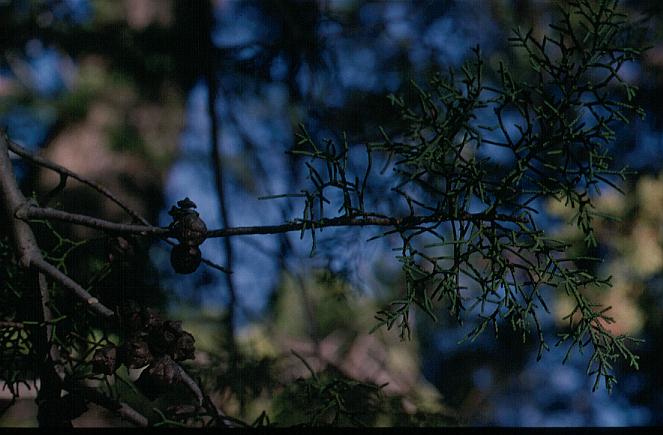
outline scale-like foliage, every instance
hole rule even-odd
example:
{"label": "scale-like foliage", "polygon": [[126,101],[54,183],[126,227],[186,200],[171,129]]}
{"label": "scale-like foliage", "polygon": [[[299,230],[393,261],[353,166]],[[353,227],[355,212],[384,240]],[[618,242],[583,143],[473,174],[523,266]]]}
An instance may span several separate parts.
{"label": "scale-like foliage", "polygon": [[[626,63],[636,60],[641,51],[626,44],[628,25],[615,0],[581,0],[559,9],[560,18],[541,39],[517,29],[509,41],[528,63],[529,72],[519,78],[503,63],[487,81],[479,47],[461,71],[435,75],[424,88],[412,83],[412,98],[389,97],[402,122],[384,131],[381,140],[365,145],[365,167],[357,171],[356,151],[345,136],[340,147],[328,139],[321,147],[303,127],[294,154],[305,157],[311,188],[287,195],[304,198],[303,218],[278,226],[233,228],[209,231],[193,211],[186,212],[188,226],[171,225],[169,229],[146,226],[127,226],[38,207],[37,202],[9,213],[9,218],[25,219],[29,210],[41,211],[47,218],[29,222],[50,238],[51,246],[41,244],[44,259],[32,265],[51,264],[49,288],[37,280],[35,270],[23,270],[7,240],[0,239],[0,379],[16,398],[18,386],[45,374],[48,360],[63,371],[62,385],[70,394],[40,400],[40,414],[49,421],[72,420],[84,412],[88,401],[116,411],[126,410],[120,396],[132,396],[140,407],[156,399],[161,402],[133,422],[161,425],[249,425],[222,414],[178,362],[194,358],[194,337],[177,321],[162,319],[153,309],[125,304],[109,314],[115,322],[103,323],[80,305],[100,302],[94,296],[74,299],[67,264],[88,241],[73,242],[55,231],[48,217],[107,230],[109,235],[120,228],[136,237],[148,231],[196,247],[208,237],[286,232],[299,229],[311,234],[315,251],[317,230],[331,226],[383,226],[389,228],[378,236],[397,240],[404,285],[399,297],[377,314],[377,326],[399,327],[402,339],[410,336],[410,314],[416,306],[436,321],[442,304],[459,323],[471,315],[475,325],[466,338],[473,339],[490,327],[496,333],[506,323],[524,339],[534,334],[539,340],[539,357],[547,347],[540,318],[551,289],[566,293],[575,303],[557,343],[568,346],[565,362],[574,349],[591,349],[587,372],[610,389],[615,381],[611,365],[620,357],[637,369],[637,358],[627,346],[633,337],[611,335],[605,326],[613,321],[606,309],[590,302],[584,294],[587,288],[610,286],[610,278],[600,277],[591,265],[601,259],[570,254],[570,243],[548,236],[540,211],[545,201],[556,200],[576,210],[572,223],[579,228],[589,249],[597,245],[592,220],[602,218],[593,205],[601,187],[618,188],[629,171],[614,167],[610,151],[617,127],[643,111],[633,102],[636,89],[619,75]],[[300,424],[373,424],[378,413],[391,413],[379,386],[348,379],[331,369],[319,375],[310,368],[311,378],[287,385],[277,402],[296,406],[299,413],[278,416],[284,421]],[[93,266],[78,293],[94,292],[133,250],[129,240],[115,234],[108,261]],[[240,396],[261,394],[260,384],[247,389],[236,373],[270,373],[271,360],[243,361],[217,379],[218,389],[229,387]],[[391,169],[391,191],[371,193],[378,159],[383,173]],[[122,370],[145,368],[135,383],[116,372]],[[98,381],[99,389],[81,388],[80,380]],[[271,425],[265,412],[252,425]],[[383,204],[374,204],[372,198],[388,195]],[[193,204],[189,199],[177,203],[183,210]],[[39,304],[49,315],[37,314]],[[271,385],[267,374],[262,384]]]}
{"label": "scale-like foliage", "polygon": [[[478,314],[480,321],[468,337],[472,339],[491,325],[497,334],[500,323],[507,322],[525,338],[534,331],[540,341],[539,358],[546,345],[538,315],[541,310],[548,311],[543,293],[546,288],[562,289],[576,301],[567,330],[559,339],[569,344],[569,352],[590,346],[592,354],[587,372],[596,375],[595,389],[602,377],[609,390],[614,382],[611,363],[620,356],[637,368],[637,357],[626,347],[630,337],[611,335],[604,326],[614,320],[582,294],[585,288],[610,285],[610,280],[580,266],[599,259],[570,256],[568,243],[547,236],[540,224],[539,209],[551,197],[577,210],[572,222],[581,230],[588,248],[597,245],[591,222],[599,215],[593,204],[602,186],[619,189],[615,182],[626,177],[627,169],[614,169],[609,147],[615,139],[615,127],[644,112],[633,103],[635,88],[619,75],[625,63],[636,60],[641,51],[625,46],[626,17],[619,13],[617,1],[605,0],[599,2],[579,1],[559,9],[560,19],[550,27],[550,33],[537,40],[532,31],[515,30],[511,41],[514,50],[523,50],[531,71],[526,77],[515,77],[506,65],[500,63],[495,83],[486,83],[479,47],[474,50],[474,59],[457,72],[436,75],[425,90],[413,83],[417,104],[411,106],[404,97],[390,96],[391,103],[400,113],[402,121],[398,135],[383,133],[383,141],[368,145],[368,163],[364,177],[348,175],[349,146],[345,139],[340,150],[330,140],[321,148],[303,128],[299,143],[308,149],[295,151],[312,159],[307,165],[313,188],[300,194],[306,199],[301,231],[309,230],[315,239],[315,230],[331,219],[323,213],[326,204],[332,205],[330,198],[343,198],[337,210],[345,218],[393,220],[393,229],[382,235],[398,234],[402,240],[399,258],[406,281],[402,296],[376,315],[379,323],[390,328],[398,323],[403,337],[410,335],[409,313],[414,304],[435,319],[436,301],[446,301],[449,312],[461,322],[465,311]],[[376,152],[386,154],[397,180],[390,193],[401,198],[410,214],[397,220],[365,207],[364,197]]]}

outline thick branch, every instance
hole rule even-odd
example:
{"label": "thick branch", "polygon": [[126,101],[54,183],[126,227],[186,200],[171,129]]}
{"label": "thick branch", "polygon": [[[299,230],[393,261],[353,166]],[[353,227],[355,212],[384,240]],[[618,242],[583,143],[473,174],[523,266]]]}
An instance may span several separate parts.
{"label": "thick branch", "polygon": [[[38,327],[34,327],[35,341],[35,347],[40,361],[37,369],[42,381],[37,400],[39,406],[38,421],[41,426],[66,426],[70,423],[45,411],[41,405],[59,399],[61,392],[61,384],[64,377],[64,372],[60,362],[60,357],[57,347],[52,339],[52,315],[49,305],[49,296],[47,283],[43,273],[37,270],[34,276],[37,297],[41,310],[41,319],[45,324],[43,329]],[[19,263],[23,268],[27,269],[39,262],[44,262],[34,234],[28,224],[16,218],[14,214],[26,201],[16,182],[8,151],[6,134],[0,131],[0,206],[4,212],[6,221],[9,227]]]}
{"label": "thick branch", "polygon": [[[16,213],[23,209],[28,202],[18,187],[8,152],[8,145],[9,141],[5,133],[0,133],[0,203],[5,214],[5,218],[10,228],[17,258],[20,266],[27,269],[32,267],[64,285],[75,293],[80,298],[89,304],[92,310],[106,317],[113,316],[113,312],[94,298],[84,289],[56,268],[45,261],[42,256],[33,232],[28,223],[16,217]],[[42,300],[42,305],[46,302]]]}
{"label": "thick branch", "polygon": [[15,218],[14,213],[27,201],[17,186],[14,176],[13,168],[8,155],[5,136],[1,134],[0,139],[0,198],[5,217],[10,229],[14,246],[16,250],[16,256],[21,266],[26,268],[30,266],[30,259],[42,256],[30,226],[26,223]]}

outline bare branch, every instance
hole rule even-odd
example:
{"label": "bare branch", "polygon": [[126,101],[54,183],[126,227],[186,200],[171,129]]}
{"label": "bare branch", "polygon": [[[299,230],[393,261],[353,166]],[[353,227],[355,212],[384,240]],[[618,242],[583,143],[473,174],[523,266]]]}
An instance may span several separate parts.
{"label": "bare branch", "polygon": [[64,387],[68,391],[73,394],[78,394],[85,399],[102,407],[116,413],[122,418],[140,427],[145,427],[150,424],[147,418],[127,404],[116,400],[94,389],[68,379]]}
{"label": "bare branch", "polygon": [[23,207],[16,212],[16,217],[24,220],[31,219],[45,219],[56,220],[84,226],[112,233],[150,235],[164,236],[169,233],[169,229],[147,225],[125,224],[113,222],[85,215],[67,212],[51,208],[29,205]]}
{"label": "bare branch", "polygon": [[[452,217],[446,214],[438,214],[425,216],[419,215],[414,215],[402,217],[374,216],[344,216],[316,221],[300,221],[277,225],[223,228],[208,231],[207,238],[226,237],[263,234],[276,234],[297,231],[313,226],[319,228],[349,226],[369,226],[410,227],[427,223],[436,223],[453,220],[478,222],[482,221],[493,222],[497,221],[516,222],[526,222],[522,217],[493,213],[466,213],[457,217]],[[158,227],[149,225],[123,224],[83,215],[45,207],[39,207],[26,202],[16,211],[16,217],[23,219],[52,219],[92,228],[112,233],[151,235],[166,237],[170,232],[170,228]],[[226,271],[223,267],[217,266],[221,270]]]}
{"label": "bare branch", "polygon": [[119,402],[120,408],[115,410],[119,416],[128,421],[140,427],[147,427],[149,423],[147,418],[131,407],[127,404],[123,402]]}
{"label": "bare branch", "polygon": [[53,326],[52,322],[53,318],[50,306],[50,297],[47,283],[45,275],[42,272],[37,273],[37,278],[41,300],[43,317],[43,320],[45,324],[45,333],[48,345],[48,357],[53,365],[54,372],[58,377],[60,382],[64,380],[65,374],[59,350],[54,340],[52,340],[53,330]]}
{"label": "bare branch", "polygon": [[436,223],[448,221],[467,221],[478,222],[482,221],[491,222],[499,221],[512,222],[526,222],[522,217],[491,213],[466,213],[457,217],[453,217],[446,214],[438,214],[425,216],[415,215],[402,217],[372,216],[361,217],[349,216],[344,216],[316,221],[298,221],[280,225],[239,227],[211,230],[207,233],[207,238],[220,237],[228,237],[261,234],[277,234],[311,228],[312,224],[316,228],[355,226],[411,227],[427,223]]}
{"label": "bare branch", "polygon": [[112,317],[114,312],[99,302],[97,298],[88,293],[85,289],[55,267],[41,258],[36,258],[31,260],[31,266],[58,282],[75,293],[78,298],[85,302],[89,306],[91,310],[104,317]]}
{"label": "bare branch", "polygon": [[133,218],[145,225],[149,225],[148,221],[133,210],[103,186],[89,179],[38,155],[32,153],[16,143],[6,138],[8,148],[16,154],[38,165],[54,171],[65,177],[70,177],[92,188],[97,191],[117,205]]}
{"label": "bare branch", "polygon": [[[489,222],[501,221],[510,222],[526,222],[521,217],[499,214],[476,213],[472,214],[467,213],[457,217],[451,217],[445,214],[427,215],[429,216],[415,215],[402,217],[374,216],[344,216],[316,221],[300,221],[277,225],[240,227],[225,228],[208,231],[207,238],[226,237],[263,234],[277,234],[301,230],[312,226],[316,228],[363,226],[408,227],[429,223],[436,223],[454,220],[458,221]],[[14,214],[21,219],[52,219],[92,228],[112,233],[151,235],[162,237],[167,237],[170,232],[169,228],[159,227],[148,225],[122,224],[88,216],[45,207],[39,207],[26,203]],[[210,262],[204,261],[223,271],[227,271],[226,269]]]}
{"label": "bare branch", "polygon": [[201,389],[195,381],[186,371],[179,363],[175,363],[174,365],[177,369],[184,385],[193,393],[196,398],[197,402],[199,406],[203,404],[203,397],[204,399],[203,393]]}

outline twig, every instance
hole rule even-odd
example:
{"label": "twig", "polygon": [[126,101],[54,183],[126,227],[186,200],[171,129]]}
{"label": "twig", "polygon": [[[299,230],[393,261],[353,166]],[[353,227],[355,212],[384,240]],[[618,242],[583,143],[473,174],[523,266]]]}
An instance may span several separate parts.
{"label": "twig", "polygon": [[92,188],[97,191],[117,205],[133,218],[145,225],[149,225],[148,221],[133,210],[103,186],[89,179],[38,155],[32,153],[16,143],[6,138],[8,147],[11,151],[25,159],[29,160],[38,165],[54,171],[58,173],[62,176],[70,177]]}
{"label": "twig", "polygon": [[[427,223],[436,223],[453,220],[458,221],[488,221],[525,222],[520,217],[501,214],[472,213],[466,213],[457,217],[452,217],[446,214],[438,214],[425,216],[419,215],[400,217],[374,216],[343,216],[315,221],[300,221],[277,225],[236,227],[217,229],[208,231],[207,238],[229,237],[262,234],[278,234],[295,231],[300,231],[304,228],[310,228],[313,224],[316,228],[361,226],[410,227]],[[92,228],[112,233],[151,235],[166,237],[171,231],[167,228],[148,225],[125,224],[117,223],[85,215],[77,214],[51,208],[35,206],[26,201],[16,212],[15,216],[21,219],[52,219]],[[206,260],[206,264],[211,264],[220,270],[228,271],[224,268]]]}
{"label": "twig", "polygon": [[6,321],[0,321],[0,328],[7,328],[22,329],[25,327],[24,323],[20,322]]}
{"label": "twig", "polygon": [[59,350],[53,338],[54,327],[52,323],[53,317],[50,307],[50,297],[48,289],[48,285],[44,273],[38,272],[36,277],[37,279],[41,300],[43,321],[45,325],[46,343],[49,343],[48,354],[48,358],[53,365],[53,369],[59,380],[58,383],[63,381],[65,377],[64,367],[62,363]]}
{"label": "twig", "polygon": [[149,422],[147,418],[127,404],[109,397],[93,388],[76,383],[69,378],[63,387],[72,394],[79,394],[85,399],[100,406],[116,413],[122,418],[140,427],[144,427],[148,426]]}
{"label": "twig", "polygon": [[279,225],[239,227],[210,230],[207,234],[207,238],[222,237],[227,237],[262,234],[276,234],[295,231],[300,231],[304,228],[310,228],[312,223],[316,229],[320,228],[350,226],[374,226],[397,227],[410,227],[426,223],[437,223],[447,221],[483,221],[492,222],[496,221],[519,222],[525,222],[525,220],[517,216],[498,214],[474,213],[466,213],[456,217],[445,214],[438,214],[425,216],[417,215],[401,217],[384,217],[370,216],[364,217],[344,216],[316,221],[298,221]]}
{"label": "twig", "polygon": [[41,258],[36,258],[31,260],[31,265],[38,270],[64,286],[74,292],[78,298],[85,302],[89,306],[91,310],[104,317],[110,317],[114,316],[114,312],[99,302],[97,298],[88,293],[85,289],[55,267]]}
{"label": "twig", "polygon": [[32,205],[28,205],[23,207],[16,212],[16,217],[23,219],[45,219],[56,220],[84,226],[112,233],[125,234],[135,234],[165,236],[171,231],[167,228],[164,228],[147,225],[125,224],[113,222],[85,215],[72,213],[47,207],[40,207]]}
{"label": "twig", "polygon": [[119,416],[132,423],[140,427],[147,427],[149,423],[147,418],[132,408],[127,404],[123,402],[119,402],[120,408],[115,410]]}
{"label": "twig", "polygon": [[203,404],[203,394],[201,389],[195,381],[191,377],[182,366],[178,363],[174,362],[174,367],[176,367],[178,371],[183,384],[193,393],[196,398],[197,402],[199,406]]}
{"label": "twig", "polygon": [[224,411],[220,409],[214,404],[209,396],[206,392],[202,391],[203,397],[203,405],[209,412],[210,410],[213,415],[215,423],[221,422],[224,426],[229,427],[252,427],[244,421],[226,415]]}

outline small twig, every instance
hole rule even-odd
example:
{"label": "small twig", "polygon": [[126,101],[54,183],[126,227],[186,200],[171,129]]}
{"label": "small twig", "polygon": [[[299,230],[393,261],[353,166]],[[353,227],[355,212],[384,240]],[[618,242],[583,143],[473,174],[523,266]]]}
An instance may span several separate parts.
{"label": "small twig", "polygon": [[[225,273],[230,274],[232,273],[232,271],[209,260],[203,257],[201,261],[208,266],[218,270]],[[173,244],[174,246],[174,243],[167,241],[169,244]]]}

